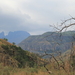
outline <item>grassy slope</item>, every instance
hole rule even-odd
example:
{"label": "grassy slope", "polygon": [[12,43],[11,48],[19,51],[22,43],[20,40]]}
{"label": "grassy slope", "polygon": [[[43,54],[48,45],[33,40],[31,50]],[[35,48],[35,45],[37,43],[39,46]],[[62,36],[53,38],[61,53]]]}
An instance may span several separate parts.
{"label": "grassy slope", "polygon": [[[11,66],[17,66],[17,64],[18,62],[9,55],[7,51],[6,53],[6,51],[3,47],[2,49],[2,45],[10,45],[11,47],[12,44],[2,39],[0,39],[0,63],[2,63],[5,67],[6,65]],[[12,64],[11,65],[11,63],[12,63]]]}
{"label": "grassy slope", "polygon": [[[29,68],[31,67],[21,68],[13,67],[13,64],[11,66],[8,62],[8,65],[6,62],[12,61],[10,63],[14,63],[14,67],[15,66],[17,65],[18,67],[17,63],[18,65],[18,61],[13,58],[12,55],[11,56],[9,52],[6,52],[5,48],[2,47],[2,45],[7,46],[9,46],[10,49],[11,50],[10,46],[12,46],[14,45],[2,39],[0,39],[0,75],[45,75],[43,74],[47,75],[49,74],[45,72],[47,71],[44,72],[39,69],[39,72],[36,67],[32,68],[33,67]],[[28,53],[29,56],[33,55],[32,56],[34,55],[32,54],[32,53]],[[17,51],[16,49],[15,51]],[[34,57],[35,57],[36,56],[34,56]],[[6,59],[6,57],[7,57],[7,58]],[[33,60],[32,59],[32,61],[33,61]]]}
{"label": "grassy slope", "polygon": [[2,39],[0,39],[0,62],[3,63],[4,67],[6,65],[16,67],[25,67],[26,66],[33,67],[38,64],[37,61],[38,60],[39,62],[38,58],[39,58],[36,54],[32,53],[29,52],[22,49],[20,48],[22,47],[17,47],[17,46],[10,43]]}

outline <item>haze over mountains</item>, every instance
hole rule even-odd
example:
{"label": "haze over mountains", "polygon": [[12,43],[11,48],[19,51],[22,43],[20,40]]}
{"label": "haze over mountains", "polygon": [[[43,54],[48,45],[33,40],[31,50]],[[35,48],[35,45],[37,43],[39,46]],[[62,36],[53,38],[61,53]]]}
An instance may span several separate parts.
{"label": "haze over mountains", "polygon": [[59,50],[58,51],[64,52],[69,49],[71,48],[72,44],[72,42],[75,42],[74,35],[75,35],[75,31],[69,31],[61,33],[51,32],[47,32],[41,35],[38,35],[30,36],[24,40],[20,43],[18,45],[25,50],[26,50],[37,53],[42,53],[46,51],[49,52],[51,52],[55,50],[55,51]]}
{"label": "haze over mountains", "polygon": [[9,39],[7,40],[11,43],[15,42],[13,43],[17,44],[21,42],[21,41],[25,39],[29,36],[31,35],[27,32],[25,31],[15,31],[13,32],[9,32],[8,35],[5,35],[4,32],[1,32],[0,34],[0,38],[4,38]]}

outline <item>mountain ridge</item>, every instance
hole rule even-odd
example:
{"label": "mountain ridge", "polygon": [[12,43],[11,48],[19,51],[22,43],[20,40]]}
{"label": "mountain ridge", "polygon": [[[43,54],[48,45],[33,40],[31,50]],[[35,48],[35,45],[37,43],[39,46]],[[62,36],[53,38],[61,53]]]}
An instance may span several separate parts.
{"label": "mountain ridge", "polygon": [[12,32],[10,31],[7,36],[6,34],[5,36],[4,32],[1,32],[0,34],[0,38],[4,38],[8,39],[9,42],[12,43],[14,42],[16,44],[20,43],[20,42],[29,36],[31,35],[27,32],[25,31],[16,31]]}
{"label": "mountain ridge", "polygon": [[[32,52],[44,52],[48,50],[49,51],[52,52],[52,50],[54,50],[54,47],[55,47],[55,50],[57,50],[60,51],[61,50],[61,52],[65,51],[71,48],[71,43],[75,41],[75,39],[73,39],[73,35],[75,35],[75,31],[67,31],[67,32],[57,33],[57,32],[47,32],[41,35],[37,35],[35,36],[34,34],[33,36],[30,36],[28,38],[24,40],[21,43],[18,44],[20,47],[23,48],[24,50],[27,50]],[[56,47],[55,47],[56,46]]]}

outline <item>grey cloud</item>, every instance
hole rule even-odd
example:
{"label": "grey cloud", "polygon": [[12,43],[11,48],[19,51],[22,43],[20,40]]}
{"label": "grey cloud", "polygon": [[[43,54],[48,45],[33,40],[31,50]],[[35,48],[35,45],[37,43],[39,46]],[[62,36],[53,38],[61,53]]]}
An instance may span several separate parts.
{"label": "grey cloud", "polygon": [[27,31],[31,33],[35,32],[35,35],[37,31],[42,31],[43,30],[44,32],[45,28],[45,24],[44,26],[40,26],[42,25],[37,23],[38,22],[30,21],[31,20],[30,16],[29,16],[25,14],[14,14],[16,13],[10,14],[2,13],[2,11],[0,11],[0,30],[8,32],[10,31],[23,30]]}
{"label": "grey cloud", "polygon": [[[25,2],[23,2],[22,7],[23,9],[25,9],[36,16],[36,20],[37,20],[37,18],[39,18],[39,20],[41,20],[40,18],[43,17],[42,20],[48,24],[48,23],[52,23],[52,22],[58,22],[60,19],[64,19],[64,18],[69,16],[69,14],[72,14],[71,12],[69,12],[70,11],[70,8],[69,8],[71,5],[70,4],[72,1],[65,1],[65,0],[41,0],[39,1],[39,0],[32,0],[30,3],[27,4]],[[73,8],[75,7],[72,5]],[[74,15],[74,14],[73,14]],[[38,17],[39,16],[39,17]]]}
{"label": "grey cloud", "polygon": [[[23,30],[28,31],[28,32],[36,34],[36,33],[40,33],[46,31],[52,30],[49,26],[49,24],[54,24],[52,23],[57,24],[55,23],[59,22],[65,18],[68,18],[70,13],[71,16],[71,13],[74,17],[74,14],[75,16],[74,11],[72,13],[72,11],[70,12],[70,10],[73,10],[73,9],[70,9],[73,8],[74,8],[74,4],[73,6],[70,5],[73,0],[69,1],[71,0],[67,1],[69,0],[64,1],[66,0],[27,0],[27,2],[23,0],[19,1],[21,0],[18,1],[19,0],[13,0],[15,1],[16,1],[16,2],[18,6],[17,7],[19,8],[16,8],[16,11],[13,11],[13,10],[10,6],[11,10],[14,12],[9,13],[11,12],[3,12],[1,8],[0,11],[0,31],[5,31],[9,32],[10,31]],[[69,10],[69,7],[72,7],[70,8]]]}
{"label": "grey cloud", "polygon": [[3,28],[1,29],[10,30],[8,31],[12,30],[21,29],[19,27],[23,25],[23,23],[26,23],[27,25],[27,20],[29,17],[30,16],[27,17],[27,15],[24,15],[18,14],[19,15],[15,14],[9,14],[1,13],[0,11],[0,29]]}

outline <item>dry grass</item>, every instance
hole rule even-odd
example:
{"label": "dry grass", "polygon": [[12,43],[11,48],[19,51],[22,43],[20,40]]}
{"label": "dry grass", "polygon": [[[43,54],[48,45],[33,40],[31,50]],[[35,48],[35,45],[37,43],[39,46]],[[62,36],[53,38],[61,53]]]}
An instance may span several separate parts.
{"label": "dry grass", "polygon": [[[38,73],[34,72],[30,72],[22,71],[17,71],[16,73],[12,73],[9,75],[50,75],[50,74],[47,73],[49,72],[40,70],[39,69]],[[53,73],[51,75],[73,75],[72,73],[67,74],[69,73],[67,73],[63,70],[52,70]]]}
{"label": "dry grass", "polygon": [[10,45],[14,45],[12,44],[7,41],[3,39],[0,39],[0,46],[1,44]]}
{"label": "dry grass", "polygon": [[[35,68],[28,68],[30,67],[24,68],[14,68],[6,66],[7,67],[3,67],[1,63],[0,66],[0,75],[49,75],[51,74],[48,74],[48,73],[45,69],[44,67],[38,68],[39,69]],[[75,74],[73,74],[73,72],[66,73],[63,69],[57,70],[59,69],[53,69],[52,65],[48,65],[47,68],[52,71],[52,74],[51,75],[75,75]]]}
{"label": "dry grass", "polygon": [[38,73],[34,72],[32,72],[20,71],[21,72],[17,71],[19,72],[11,74],[9,75],[50,75],[45,71],[46,72],[42,71],[38,71]]}

